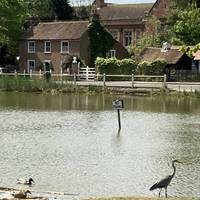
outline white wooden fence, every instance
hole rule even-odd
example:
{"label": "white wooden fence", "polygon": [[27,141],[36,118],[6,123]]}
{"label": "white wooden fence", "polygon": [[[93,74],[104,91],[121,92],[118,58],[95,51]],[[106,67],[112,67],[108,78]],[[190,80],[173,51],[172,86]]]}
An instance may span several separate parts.
{"label": "white wooden fence", "polygon": [[79,80],[88,80],[86,81],[90,80],[94,80],[95,76],[96,76],[95,72],[95,68],[91,68],[87,66],[85,67],[80,68],[78,74]]}

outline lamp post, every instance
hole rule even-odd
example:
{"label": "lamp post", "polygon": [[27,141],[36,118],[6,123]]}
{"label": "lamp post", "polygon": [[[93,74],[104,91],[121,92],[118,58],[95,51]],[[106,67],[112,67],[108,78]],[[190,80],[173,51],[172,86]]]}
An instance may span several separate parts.
{"label": "lamp post", "polygon": [[16,70],[19,70],[19,64],[20,56],[17,56],[16,59],[17,63],[16,61]]}

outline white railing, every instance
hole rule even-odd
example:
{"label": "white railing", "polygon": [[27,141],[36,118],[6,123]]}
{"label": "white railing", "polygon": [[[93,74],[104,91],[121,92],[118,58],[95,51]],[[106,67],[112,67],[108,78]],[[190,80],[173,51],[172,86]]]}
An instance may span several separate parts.
{"label": "white railing", "polygon": [[94,80],[96,74],[95,73],[95,68],[91,68],[87,66],[85,67],[80,68],[78,73],[79,79],[84,80],[88,80],[86,81],[90,80]]}

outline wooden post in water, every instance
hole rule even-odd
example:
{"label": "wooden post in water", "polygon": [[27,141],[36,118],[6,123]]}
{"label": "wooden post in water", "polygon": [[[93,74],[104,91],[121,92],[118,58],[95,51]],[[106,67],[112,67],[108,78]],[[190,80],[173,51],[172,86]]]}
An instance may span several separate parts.
{"label": "wooden post in water", "polygon": [[120,113],[120,109],[117,109],[118,117],[118,123],[119,127],[118,129],[120,132],[121,128],[121,124]]}
{"label": "wooden post in water", "polygon": [[120,110],[121,110],[125,107],[124,106],[123,100],[120,100],[118,99],[112,102],[113,106],[113,108],[117,110],[118,118],[118,133],[121,129],[121,125]]}

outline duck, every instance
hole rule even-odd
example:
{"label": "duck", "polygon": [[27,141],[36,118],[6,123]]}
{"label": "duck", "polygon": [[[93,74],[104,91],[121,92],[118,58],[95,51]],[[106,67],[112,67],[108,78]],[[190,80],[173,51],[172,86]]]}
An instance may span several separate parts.
{"label": "duck", "polygon": [[33,182],[34,183],[36,182],[31,178],[27,179],[29,180],[20,178],[16,180],[18,184],[22,184],[31,186]]}
{"label": "duck", "polygon": [[27,196],[27,194],[31,194],[31,191],[29,190],[22,190],[18,191],[14,191],[10,194],[15,198],[25,199]]}

